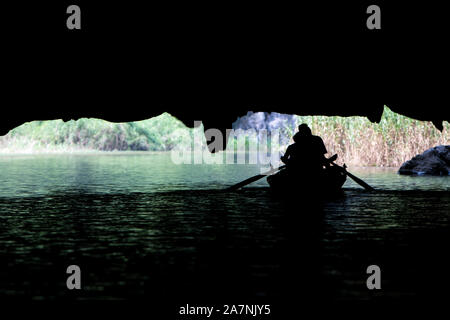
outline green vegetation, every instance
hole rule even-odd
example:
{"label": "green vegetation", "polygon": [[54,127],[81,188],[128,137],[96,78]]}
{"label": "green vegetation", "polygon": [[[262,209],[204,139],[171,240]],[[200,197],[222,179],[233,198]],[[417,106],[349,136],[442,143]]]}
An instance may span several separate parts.
{"label": "green vegetation", "polygon": [[448,145],[450,141],[450,123],[444,122],[443,132],[438,131],[431,122],[414,120],[396,113],[385,106],[380,123],[373,123],[364,117],[342,117],[308,116],[298,117],[298,123],[306,123],[311,127],[313,134],[321,136],[330,154],[338,153],[340,161],[351,165],[366,166],[400,166],[403,162],[428,149],[438,145]]}
{"label": "green vegetation", "polygon": [[[182,122],[167,113],[142,121],[123,123],[113,123],[97,119],[82,119],[65,122],[61,120],[37,121],[26,123],[10,131],[6,136],[0,137],[0,153],[30,153],[91,151],[168,151],[174,149],[192,149],[194,137],[198,137],[195,142],[196,146],[205,146],[202,126],[194,129],[187,128]],[[450,144],[450,125],[445,121],[443,133],[436,129],[431,122],[417,121],[395,113],[386,106],[380,124],[372,123],[364,117],[297,116],[297,124],[306,123],[310,126],[314,134],[322,137],[330,154],[339,154],[338,162],[359,166],[398,166],[415,155],[437,145]],[[260,133],[249,136],[239,135],[229,140],[227,151],[242,151],[246,149],[255,150],[266,142],[267,148],[279,152],[284,152],[287,144],[291,143],[295,128],[286,125],[281,127],[281,143],[266,138]]]}
{"label": "green vegetation", "polygon": [[72,120],[65,122],[61,120],[39,121],[28,122],[12,130],[5,136],[0,138],[0,153],[33,153],[87,151],[91,150],[106,151],[167,151],[181,145],[190,145],[194,130],[203,131],[203,128],[189,129],[182,122],[165,112],[164,114],[147,120],[124,123],[113,123],[98,119],[83,118],[78,120]]}
{"label": "green vegetation", "polygon": [[[450,145],[450,126],[448,122],[444,122],[444,129],[441,133],[431,122],[414,120],[396,113],[385,106],[380,123],[372,123],[366,117],[314,116],[296,116],[296,126],[302,123],[307,123],[315,135],[321,136],[328,150],[328,156],[338,154],[338,163],[344,163],[355,166],[400,166],[403,162],[428,149],[438,145]],[[284,121],[279,130],[281,144],[268,138],[268,148],[278,153],[284,153],[287,145],[293,143],[292,137],[297,129]],[[229,149],[243,151],[251,145],[263,142],[265,137],[260,133],[252,136],[239,135],[227,145]]]}

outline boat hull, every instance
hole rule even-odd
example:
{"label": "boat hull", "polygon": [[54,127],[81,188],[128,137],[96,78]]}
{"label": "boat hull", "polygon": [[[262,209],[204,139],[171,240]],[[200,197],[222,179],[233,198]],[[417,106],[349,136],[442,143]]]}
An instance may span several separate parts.
{"label": "boat hull", "polygon": [[325,198],[329,196],[338,194],[342,192],[342,187],[346,180],[347,174],[343,171],[336,167],[330,167],[319,174],[312,176],[307,174],[306,172],[294,173],[288,169],[280,170],[278,173],[268,176],[267,179],[272,191],[278,194],[297,195],[303,195],[312,196],[320,198]]}

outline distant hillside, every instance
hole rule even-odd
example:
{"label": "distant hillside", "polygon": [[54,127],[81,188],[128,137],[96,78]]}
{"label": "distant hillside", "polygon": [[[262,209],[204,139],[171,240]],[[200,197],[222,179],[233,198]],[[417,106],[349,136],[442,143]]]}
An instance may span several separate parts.
{"label": "distant hillside", "polygon": [[124,123],[113,123],[98,119],[83,118],[78,120],[72,120],[65,122],[61,120],[35,121],[26,123],[12,130],[6,135],[0,138],[0,153],[32,153],[55,152],[64,152],[94,150],[101,151],[168,151],[176,146],[185,145],[190,145],[193,130],[204,130],[200,128],[192,129],[186,127],[183,123],[168,113],[164,113],[159,116],[147,120]]}
{"label": "distant hillside", "polygon": [[[322,137],[330,155],[335,153],[339,155],[338,162],[345,162],[350,165],[369,166],[399,166],[405,161],[434,146],[450,144],[450,124],[444,121],[444,132],[438,131],[431,122],[425,122],[411,119],[393,112],[386,106],[380,124],[372,123],[365,117],[298,116],[275,113],[249,112],[229,126],[234,129],[253,130],[254,134],[249,136],[241,134],[230,138],[227,151],[237,150],[242,151],[250,144],[258,146],[265,142],[277,155],[284,152],[288,144],[292,143],[292,137],[299,123],[308,123],[314,134]],[[125,123],[113,123],[98,119],[89,119],[85,118],[65,122],[61,120],[37,121],[26,123],[12,130],[6,135],[0,138],[0,153],[41,153],[89,151],[169,151],[173,149],[191,149],[194,135],[201,138],[195,142],[197,147],[201,144],[205,149],[203,130],[202,126],[192,129],[187,127],[180,121],[167,113],[147,120]],[[280,136],[279,143],[264,136],[264,130],[270,135],[279,132]]]}

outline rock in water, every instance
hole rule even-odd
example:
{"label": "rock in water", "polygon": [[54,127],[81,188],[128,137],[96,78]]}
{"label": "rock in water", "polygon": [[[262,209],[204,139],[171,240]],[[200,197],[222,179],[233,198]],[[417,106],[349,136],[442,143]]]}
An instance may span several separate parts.
{"label": "rock in water", "polygon": [[411,159],[402,164],[398,172],[399,174],[410,175],[450,175],[450,145],[441,145],[427,150],[421,154],[417,155]]}

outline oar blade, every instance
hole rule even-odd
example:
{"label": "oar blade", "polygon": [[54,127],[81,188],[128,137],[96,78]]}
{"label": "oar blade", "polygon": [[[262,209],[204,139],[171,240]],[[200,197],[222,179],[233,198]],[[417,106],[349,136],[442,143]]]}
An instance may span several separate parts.
{"label": "oar blade", "polygon": [[361,179],[355,176],[347,171],[347,175],[351,178],[357,183],[367,190],[370,191],[376,190],[375,189]]}
{"label": "oar blade", "polygon": [[368,184],[366,182],[352,174],[346,170],[347,169],[338,165],[333,162],[330,163],[344,171],[347,175],[348,176],[358,184],[368,191],[374,191],[375,189]]}
{"label": "oar blade", "polygon": [[234,191],[246,185],[256,181],[264,177],[266,175],[261,174],[247,179],[236,184],[227,188],[226,191]]}

